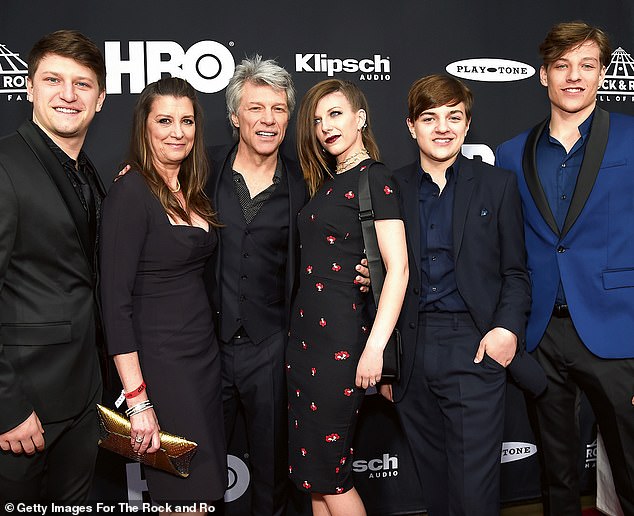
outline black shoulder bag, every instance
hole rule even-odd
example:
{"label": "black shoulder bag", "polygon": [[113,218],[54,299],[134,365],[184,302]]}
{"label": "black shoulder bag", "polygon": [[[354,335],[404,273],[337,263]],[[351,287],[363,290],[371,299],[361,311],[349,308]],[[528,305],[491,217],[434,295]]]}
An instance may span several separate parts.
{"label": "black shoulder bag", "polygon": [[[359,219],[361,223],[365,249],[370,273],[372,290],[377,310],[385,277],[385,273],[378,245],[376,231],[374,225],[374,216],[369,185],[369,172],[371,165],[359,175]],[[400,332],[395,328],[384,349],[383,356],[382,380],[398,381],[400,377],[402,347]]]}

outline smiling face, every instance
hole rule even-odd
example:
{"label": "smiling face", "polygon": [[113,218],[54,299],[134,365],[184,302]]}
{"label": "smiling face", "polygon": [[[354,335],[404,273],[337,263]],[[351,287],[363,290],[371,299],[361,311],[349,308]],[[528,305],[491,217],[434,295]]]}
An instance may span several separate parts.
{"label": "smiling face", "polygon": [[327,152],[336,157],[338,162],[342,162],[347,158],[363,148],[363,143],[361,129],[365,123],[366,115],[364,110],[354,111],[346,96],[340,90],[321,97],[316,106],[314,116],[315,134],[318,141]]}
{"label": "smiling face", "polygon": [[190,153],[194,142],[196,127],[195,128],[194,108],[191,100],[187,97],[159,96],[153,101],[151,110],[146,120],[146,134],[148,143],[152,153],[152,160],[159,173],[177,168]]}
{"label": "smiling face", "polygon": [[597,91],[602,82],[605,75],[605,67],[601,66],[600,57],[600,49],[594,41],[589,41],[568,51],[546,67],[542,66],[540,70],[540,82],[547,87],[553,115],[579,114],[583,119],[587,118],[595,107]]}
{"label": "smiling face", "polygon": [[466,116],[464,103],[461,102],[454,106],[446,105],[428,109],[422,112],[413,123],[408,117],[407,122],[412,137],[416,139],[419,148],[421,167],[427,172],[444,171],[455,162],[463,144],[468,130],[470,121]]}
{"label": "smiling face", "polygon": [[287,96],[285,91],[275,89],[270,86],[246,82],[243,88],[239,107],[236,114],[231,115],[231,120],[235,127],[239,128],[239,145],[250,154],[262,157],[268,157],[276,153],[284,138],[289,121],[289,112],[287,104]]}
{"label": "smiling face", "polygon": [[100,111],[105,98],[105,91],[99,91],[97,76],[91,69],[70,58],[54,54],[46,54],[41,60],[32,77],[27,78],[27,94],[33,105],[33,121],[58,145],[72,157],[76,157],[82,145],[89,126],[96,112]]}

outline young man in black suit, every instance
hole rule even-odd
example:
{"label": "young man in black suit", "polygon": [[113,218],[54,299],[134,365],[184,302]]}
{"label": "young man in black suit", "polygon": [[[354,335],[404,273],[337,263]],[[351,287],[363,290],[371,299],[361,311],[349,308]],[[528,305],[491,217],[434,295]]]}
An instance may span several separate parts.
{"label": "young man in black suit", "polygon": [[99,209],[104,190],[98,175],[82,149],[87,130],[96,112],[100,111],[105,98],[105,65],[101,52],[92,41],[76,31],[62,30],[45,36],[33,47],[28,60],[28,99],[33,105],[33,119],[23,123],[16,132],[0,140],[0,313],[0,491],[2,498],[23,501],[85,501],[89,494],[97,452],[97,432],[95,405],[101,394],[101,380],[96,347],[96,309],[94,293],[96,280],[95,244]]}
{"label": "young man in black suit", "polygon": [[410,89],[408,127],[419,148],[419,160],[395,172],[401,195],[409,248],[410,280],[400,321],[404,345],[402,379],[393,385],[393,397],[412,450],[430,516],[489,515],[500,513],[499,467],[504,415],[506,368],[524,344],[524,332],[530,299],[530,287],[525,261],[521,207],[515,176],[508,172],[461,156],[460,151],[471,122],[472,94],[460,81],[447,76],[433,75],[417,80]]}

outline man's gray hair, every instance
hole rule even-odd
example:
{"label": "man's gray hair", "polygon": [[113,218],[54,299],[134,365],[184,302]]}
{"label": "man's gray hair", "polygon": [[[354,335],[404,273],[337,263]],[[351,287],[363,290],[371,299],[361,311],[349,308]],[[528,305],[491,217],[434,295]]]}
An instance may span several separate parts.
{"label": "man's gray hair", "polygon": [[288,112],[290,118],[295,106],[295,90],[290,73],[272,59],[263,60],[261,55],[257,54],[255,56],[243,59],[241,63],[236,66],[234,74],[226,88],[226,99],[227,113],[234,137],[237,139],[239,135],[239,129],[232,124],[231,115],[237,115],[240,104],[244,86],[248,81],[257,85],[267,85],[276,90],[280,90],[286,92]]}

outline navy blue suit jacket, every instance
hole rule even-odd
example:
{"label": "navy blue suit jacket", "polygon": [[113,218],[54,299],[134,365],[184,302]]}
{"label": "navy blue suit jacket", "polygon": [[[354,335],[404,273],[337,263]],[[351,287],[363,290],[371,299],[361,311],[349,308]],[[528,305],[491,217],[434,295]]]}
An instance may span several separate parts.
{"label": "navy blue suit jacket", "polygon": [[533,295],[531,311],[527,329],[527,348],[530,352],[538,346],[551,316],[560,277],[575,327],[586,347],[597,356],[604,358],[634,358],[634,207],[634,117],[620,114],[610,114],[600,108],[596,108],[582,165],[567,217],[561,232],[557,226],[538,178],[535,162],[535,152],[539,135],[547,128],[548,120],[504,143],[497,150],[497,165],[516,172],[524,211],[526,244]]}
{"label": "navy blue suit jacket", "polygon": [[[453,211],[453,233],[455,270],[458,289],[482,335],[495,327],[503,327],[513,332],[518,338],[518,349],[523,349],[526,320],[530,303],[530,287],[526,265],[521,207],[516,180],[511,172],[460,156],[461,161],[456,186]],[[393,385],[394,401],[399,401],[405,393],[414,364],[415,349],[418,344],[418,315],[420,291],[420,250],[421,232],[419,210],[419,163],[415,162],[394,172],[400,192],[407,238],[410,278],[398,326],[403,336],[403,356],[401,380]]]}

